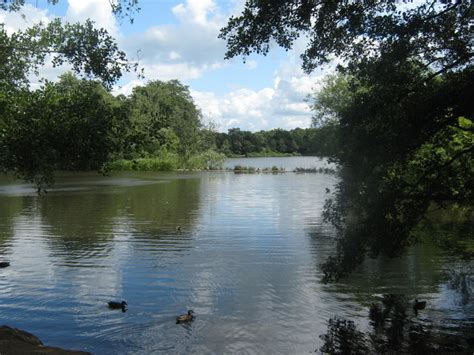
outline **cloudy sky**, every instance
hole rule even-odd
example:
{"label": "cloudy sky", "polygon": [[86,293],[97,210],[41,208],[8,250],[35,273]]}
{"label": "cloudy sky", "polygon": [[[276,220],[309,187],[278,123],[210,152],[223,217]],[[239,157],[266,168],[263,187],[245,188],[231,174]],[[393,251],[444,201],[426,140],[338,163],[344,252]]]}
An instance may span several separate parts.
{"label": "cloudy sky", "polygon": [[[114,89],[115,93],[130,94],[134,86],[142,84],[149,80],[166,80],[177,79],[190,87],[193,98],[202,111],[205,121],[212,121],[220,132],[233,127],[254,131],[277,128],[292,129],[298,127],[307,128],[311,122],[311,113],[305,100],[306,96],[319,86],[322,78],[329,69],[308,75],[302,73],[299,55],[304,47],[303,40],[297,42],[293,51],[287,52],[275,47],[268,56],[250,56],[244,64],[242,57],[224,61],[225,42],[217,38],[220,28],[225,25],[230,15],[239,13],[243,6],[243,0],[140,0],[141,11],[135,15],[133,24],[117,20],[111,13],[108,0],[62,0],[58,6],[49,6],[46,0],[26,0],[30,4],[19,13],[0,13],[0,19],[10,31],[59,16],[70,22],[75,22],[90,18],[114,35],[122,49],[126,51],[130,59],[138,60],[145,73],[145,80],[138,80],[135,74],[126,74]],[[42,74],[53,81],[65,69],[46,66]]]}

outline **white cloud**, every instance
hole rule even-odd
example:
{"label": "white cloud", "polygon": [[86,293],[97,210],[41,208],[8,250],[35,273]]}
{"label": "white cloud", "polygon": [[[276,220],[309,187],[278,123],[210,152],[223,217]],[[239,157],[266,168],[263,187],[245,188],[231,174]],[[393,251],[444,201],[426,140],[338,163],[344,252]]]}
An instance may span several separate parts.
{"label": "white cloud", "polygon": [[[225,42],[217,38],[220,28],[224,25],[227,18],[219,13],[219,9],[214,0],[188,0],[184,3],[179,4],[172,8],[172,12],[178,18],[178,24],[168,25],[158,25],[148,28],[145,32],[129,36],[121,39],[121,46],[129,53],[140,53],[140,63],[145,69],[145,76],[149,79],[156,79],[165,80],[169,78],[176,78],[180,80],[186,80],[198,78],[205,72],[217,69],[223,66],[223,60],[225,49]],[[176,69],[175,74],[171,76],[171,69]],[[190,70],[185,71],[180,69]]]}
{"label": "white cloud", "polygon": [[47,10],[38,9],[30,5],[26,5],[18,12],[0,11],[0,23],[4,24],[4,28],[10,36],[14,32],[25,29],[41,22],[46,24],[51,20],[51,16],[49,15]]}
{"label": "white cloud", "polygon": [[196,103],[201,109],[205,119],[214,121],[219,131],[226,131],[230,128],[239,127],[244,130],[256,131],[277,128],[291,129],[298,126],[303,127],[308,127],[311,122],[311,114],[307,105],[301,97],[301,102],[290,102],[286,100],[280,103],[282,93],[272,88],[266,88],[257,91],[248,89],[239,89],[221,96],[211,92],[192,91],[192,95]]}
{"label": "white cloud", "polygon": [[203,113],[204,117],[214,121],[220,131],[226,131],[230,128],[237,126],[244,130],[258,131],[277,128],[292,129],[297,127],[306,128],[311,125],[312,113],[305,99],[316,90],[320,89],[323,78],[329,73],[334,71],[335,64],[319,70],[314,71],[310,76],[301,70],[301,62],[296,51],[290,51],[287,60],[281,62],[274,74],[272,86],[260,90],[236,89],[228,93],[220,95],[210,92],[192,91],[193,97]]}
{"label": "white cloud", "polygon": [[181,58],[181,55],[178,53],[174,51],[171,51],[169,54],[169,59],[172,60],[177,60]]}
{"label": "white cloud", "polygon": [[118,86],[115,87],[113,91],[114,96],[115,95],[122,95],[129,96],[132,92],[134,87],[146,84],[143,80],[133,79],[128,79],[125,84]]}
{"label": "white cloud", "polygon": [[258,64],[255,60],[250,60],[246,61],[245,65],[248,69],[253,70],[257,68]]}
{"label": "white cloud", "polygon": [[112,12],[109,1],[99,0],[68,0],[69,7],[64,18],[67,22],[75,23],[76,22],[83,22],[88,19],[94,20],[98,26],[106,29],[111,35],[118,35],[118,30],[116,20]]}
{"label": "white cloud", "polygon": [[200,26],[207,27],[210,23],[208,19],[208,14],[213,12],[217,9],[215,2],[212,0],[188,0],[186,5],[181,3],[176,6],[172,8],[172,12],[184,23],[189,22]]}

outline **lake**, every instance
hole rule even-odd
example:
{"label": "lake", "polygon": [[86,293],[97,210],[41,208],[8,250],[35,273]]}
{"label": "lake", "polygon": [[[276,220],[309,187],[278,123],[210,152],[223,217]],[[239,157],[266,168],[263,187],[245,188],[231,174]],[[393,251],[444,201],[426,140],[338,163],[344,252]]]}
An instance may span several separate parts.
{"label": "lake", "polygon": [[[60,174],[54,189],[41,196],[29,185],[3,177],[0,187],[0,261],[9,260],[12,266],[0,270],[0,323],[30,331],[48,345],[88,351],[99,354],[200,353],[282,353],[308,353],[322,346],[319,335],[325,332],[328,319],[337,315],[355,320],[362,327],[366,326],[367,308],[377,295],[393,292],[428,300],[427,309],[419,316],[420,320],[431,318],[448,332],[467,319],[474,323],[472,303],[464,304],[458,294],[447,286],[444,273],[457,265],[431,245],[416,245],[403,258],[369,260],[350,277],[336,284],[322,285],[319,266],[334,249],[334,229],[322,221],[321,214],[328,189],[332,190],[338,177],[322,174],[235,174],[230,172],[148,173],[129,172],[106,177],[96,174]],[[280,166],[287,168],[328,166],[326,160],[315,157],[231,159],[226,166],[241,165],[260,167]],[[194,310],[197,319],[190,325],[175,325],[175,317],[189,309]],[[107,301],[124,299],[130,306],[126,313],[108,309]]]}

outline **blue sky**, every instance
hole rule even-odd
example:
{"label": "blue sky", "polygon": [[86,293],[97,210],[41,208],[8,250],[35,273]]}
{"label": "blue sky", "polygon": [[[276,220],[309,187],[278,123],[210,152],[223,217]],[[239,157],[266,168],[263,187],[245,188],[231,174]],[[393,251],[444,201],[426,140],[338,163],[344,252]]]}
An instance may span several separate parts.
{"label": "blue sky", "polygon": [[[25,27],[41,20],[46,21],[58,16],[69,22],[83,21],[87,18],[94,20],[98,26],[106,28],[117,40],[120,46],[132,60],[138,60],[145,73],[145,80],[140,80],[133,74],[126,74],[114,89],[114,93],[130,94],[136,85],[142,85],[149,80],[166,80],[177,79],[189,86],[196,104],[200,107],[205,122],[212,122],[218,131],[225,131],[233,127],[254,131],[278,128],[290,129],[298,127],[309,127],[312,115],[305,100],[306,96],[318,88],[326,72],[320,71],[307,75],[302,72],[299,55],[304,47],[304,40],[298,40],[293,51],[286,52],[275,46],[267,57],[252,55],[244,63],[241,57],[224,61],[225,42],[217,38],[220,28],[225,25],[230,15],[239,13],[243,7],[244,0],[140,0],[141,11],[134,15],[134,24],[117,20],[111,13],[108,0],[63,0],[56,6],[47,5],[47,0],[39,0],[37,9],[35,0],[29,0],[30,5],[23,8],[23,15],[0,12],[0,19],[11,31]],[[68,67],[54,68],[46,66],[40,75],[54,81]]]}

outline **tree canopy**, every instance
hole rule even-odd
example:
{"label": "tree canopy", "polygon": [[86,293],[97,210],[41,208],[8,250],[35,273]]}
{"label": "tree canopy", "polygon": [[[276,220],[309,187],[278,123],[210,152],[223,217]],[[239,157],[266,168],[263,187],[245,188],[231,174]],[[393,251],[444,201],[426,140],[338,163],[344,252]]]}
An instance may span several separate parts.
{"label": "tree canopy", "polygon": [[183,156],[189,156],[190,153],[198,150],[199,140],[199,136],[198,132],[201,127],[201,113],[194,103],[187,86],[182,85],[179,81],[175,80],[164,82],[158,80],[151,81],[144,86],[139,86],[134,89],[130,99],[132,121],[136,126],[142,147],[146,152],[152,153],[161,147],[167,146],[169,150],[176,152]]}
{"label": "tree canopy", "polygon": [[[106,30],[97,27],[90,19],[82,23],[64,23],[58,18],[46,23],[39,23],[24,30],[8,33],[4,25],[0,23],[0,130],[0,169],[5,172],[12,172],[17,176],[41,185],[51,181],[53,169],[70,169],[74,170],[96,168],[117,148],[111,133],[123,123],[120,110],[107,91],[125,72],[138,69],[136,64],[129,62],[124,52],[119,49],[115,40]],[[45,63],[50,63],[55,67],[67,63],[74,74],[99,81],[82,81],[66,74],[57,85],[43,80],[39,90],[30,91],[30,78],[32,73],[38,73]],[[138,8],[136,0],[110,1],[113,12],[120,17],[130,16]],[[25,0],[5,0],[0,3],[0,10],[19,11],[25,4]],[[60,0],[49,0],[49,4],[57,4]]]}
{"label": "tree canopy", "polygon": [[267,54],[273,41],[285,49],[290,49],[296,40],[301,37],[307,39],[307,47],[302,56],[304,69],[309,72],[336,57],[353,66],[382,57],[398,61],[411,58],[422,59],[424,63],[431,66],[435,65],[442,70],[452,70],[463,67],[472,57],[472,38],[470,22],[474,16],[471,1],[467,0],[436,0],[417,3],[409,1],[324,1],[302,0],[282,1],[260,0],[247,0],[241,16],[231,17],[226,27],[221,30],[220,37],[227,40],[227,59],[239,55],[248,55],[252,52]]}

